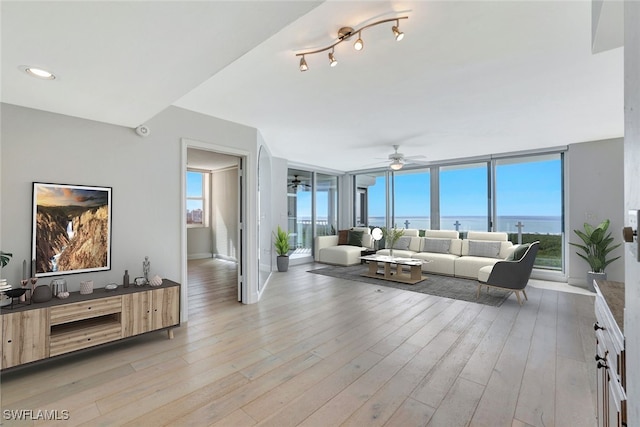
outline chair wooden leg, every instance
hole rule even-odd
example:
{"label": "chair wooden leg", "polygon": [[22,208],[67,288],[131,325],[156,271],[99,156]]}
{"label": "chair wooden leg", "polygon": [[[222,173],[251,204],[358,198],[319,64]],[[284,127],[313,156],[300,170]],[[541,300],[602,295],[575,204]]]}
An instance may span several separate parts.
{"label": "chair wooden leg", "polygon": [[516,295],[517,300],[519,305],[522,305],[522,302],[520,296],[519,291],[514,291]]}
{"label": "chair wooden leg", "polygon": [[528,298],[525,290],[523,289],[522,291],[526,300],[528,301]]}

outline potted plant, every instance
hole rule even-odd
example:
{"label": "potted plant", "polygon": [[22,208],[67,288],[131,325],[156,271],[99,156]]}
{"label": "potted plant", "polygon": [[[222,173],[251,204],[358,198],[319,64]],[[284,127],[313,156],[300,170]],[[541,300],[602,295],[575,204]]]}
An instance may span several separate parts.
{"label": "potted plant", "polygon": [[12,253],[8,253],[3,251],[0,251],[0,268],[5,267],[9,262],[12,256]]}
{"label": "potted plant", "polygon": [[587,285],[588,289],[593,290],[593,280],[606,280],[605,268],[612,262],[621,257],[619,256],[611,258],[607,256],[611,253],[610,252],[622,245],[620,244],[611,245],[614,240],[611,236],[611,232],[607,233],[608,228],[610,224],[610,220],[606,219],[595,227],[587,223],[584,223],[584,231],[578,230],[573,230],[581,239],[584,244],[578,243],[569,243],[582,250],[576,254],[586,260],[592,270],[587,273]]}
{"label": "potted plant", "polygon": [[[7,279],[0,279],[0,306],[8,305],[11,301],[11,299],[5,296],[4,291],[11,289],[11,286],[7,284]],[[0,268],[5,267],[9,262],[12,256],[12,253],[8,253],[0,250]]]}
{"label": "potted plant", "polygon": [[276,249],[277,255],[277,267],[279,272],[285,272],[288,270],[289,258],[288,253],[290,249],[289,240],[290,234],[282,229],[279,225],[277,231],[273,233],[274,235],[274,244]]}
{"label": "potted plant", "polygon": [[404,234],[404,230],[395,228],[388,229],[384,226],[382,229],[383,238],[385,242],[385,246],[390,250],[390,256],[393,256],[393,247],[397,242]]}

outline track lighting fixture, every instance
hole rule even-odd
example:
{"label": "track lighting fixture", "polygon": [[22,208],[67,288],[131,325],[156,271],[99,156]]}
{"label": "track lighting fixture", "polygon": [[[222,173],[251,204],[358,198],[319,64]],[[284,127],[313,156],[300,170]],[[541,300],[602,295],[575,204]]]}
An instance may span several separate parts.
{"label": "track lighting fixture", "polygon": [[301,57],[299,67],[300,71],[308,71],[308,66],[304,56],[323,52],[331,50],[329,54],[328,54],[331,67],[335,67],[337,64],[334,54],[334,49],[337,45],[350,38],[357,33],[358,37],[354,44],[354,49],[359,51],[363,49],[364,45],[361,35],[362,31],[370,27],[389,22],[396,22],[392,27],[392,31],[396,40],[399,41],[403,39],[404,33],[399,28],[399,19],[408,19],[407,15],[402,17],[380,20],[364,26],[358,29],[354,29],[350,27],[343,27],[339,29],[337,40],[332,44],[324,48],[298,53],[295,55]]}

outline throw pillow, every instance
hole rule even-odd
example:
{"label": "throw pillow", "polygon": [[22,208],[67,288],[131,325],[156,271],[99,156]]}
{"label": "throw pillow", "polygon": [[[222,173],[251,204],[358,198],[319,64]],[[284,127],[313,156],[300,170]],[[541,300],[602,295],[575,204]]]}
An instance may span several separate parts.
{"label": "throw pillow", "polygon": [[339,230],[338,233],[338,245],[347,245],[348,243],[348,236],[349,230]]}
{"label": "throw pillow", "polygon": [[401,236],[396,242],[393,246],[393,249],[406,250],[408,250],[411,241],[411,237],[409,236]]}
{"label": "throw pillow", "polygon": [[423,241],[423,245],[421,249],[422,252],[439,253],[449,253],[451,243],[451,239],[435,238],[424,238]]}
{"label": "throw pillow", "polygon": [[468,255],[471,256],[485,257],[496,258],[500,252],[501,242],[499,241],[479,241],[469,240],[469,251]]}
{"label": "throw pillow", "polygon": [[523,257],[530,245],[531,244],[524,244],[518,245],[506,259],[506,260],[511,261],[518,261]]}
{"label": "throw pillow", "polygon": [[364,233],[363,231],[359,231],[349,230],[348,233],[348,245],[362,247],[362,238]]}

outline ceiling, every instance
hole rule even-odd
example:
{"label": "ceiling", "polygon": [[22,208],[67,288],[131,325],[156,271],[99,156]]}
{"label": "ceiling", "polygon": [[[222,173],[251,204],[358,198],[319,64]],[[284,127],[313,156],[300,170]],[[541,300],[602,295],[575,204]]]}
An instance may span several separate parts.
{"label": "ceiling", "polygon": [[[136,128],[172,105],[258,128],[274,155],[295,163],[343,171],[385,166],[395,143],[404,154],[434,161],[550,147],[623,136],[623,47],[591,54],[591,0],[551,2],[417,1],[312,1],[82,2],[2,2],[2,102]],[[297,52],[331,45],[340,26],[360,27],[375,20],[406,16],[399,24],[407,36],[399,43],[392,38],[390,23],[372,27],[361,33],[366,47],[357,53],[350,40],[335,47],[338,66],[330,69],[326,53],[308,56],[309,71],[299,72]],[[18,68],[23,64],[51,69],[59,77],[49,82],[29,77]]]}

